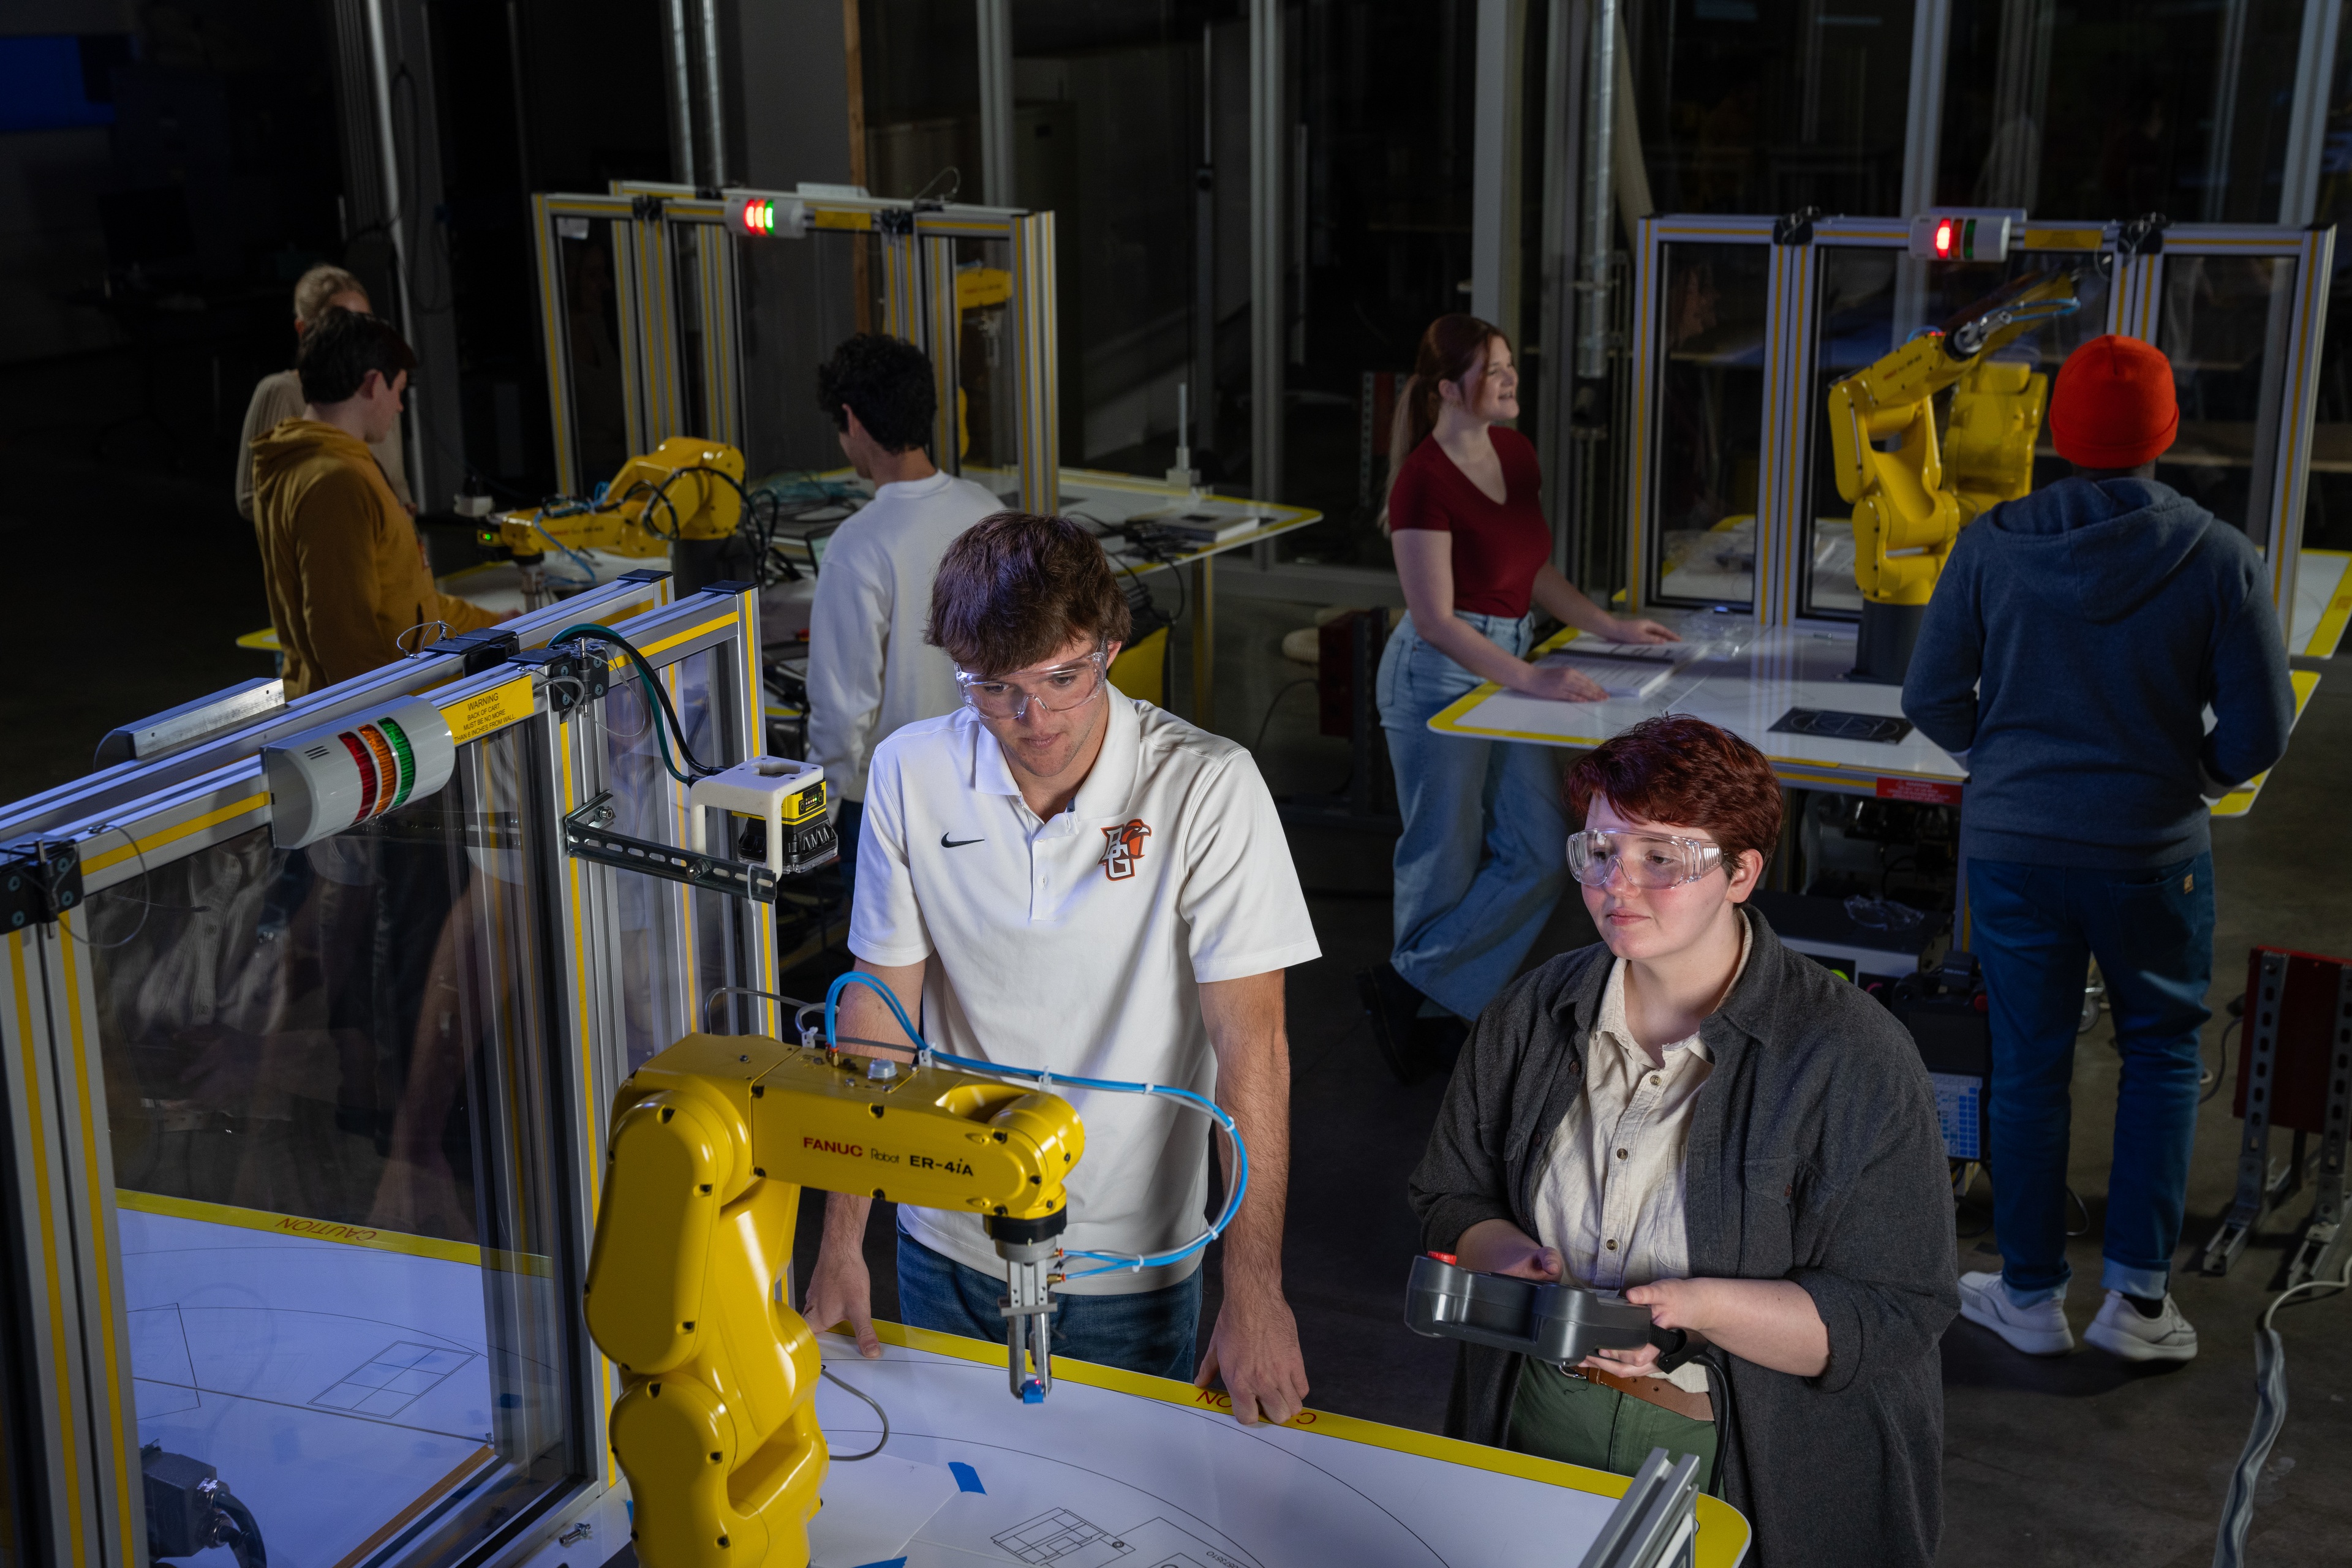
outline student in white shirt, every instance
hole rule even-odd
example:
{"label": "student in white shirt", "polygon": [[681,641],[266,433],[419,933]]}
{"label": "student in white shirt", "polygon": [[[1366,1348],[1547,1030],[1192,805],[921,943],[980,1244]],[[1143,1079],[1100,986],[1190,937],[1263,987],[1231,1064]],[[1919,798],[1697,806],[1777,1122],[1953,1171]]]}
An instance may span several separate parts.
{"label": "student in white shirt", "polygon": [[925,448],[938,408],[932,366],[921,349],[887,335],[859,332],[840,344],[818,374],[818,402],[838,429],[840,444],[858,477],[877,486],[873,500],[839,526],[827,543],[812,606],[807,683],[809,759],[824,768],[835,801],[844,873],[853,877],[866,773],[876,745],[903,724],[950,712],[961,702],[948,655],[923,640],[933,574],[948,544],[973,522],[1003,509],[999,499],[981,485],[938,470]]}
{"label": "student in white shirt", "polygon": [[[1242,1422],[1289,1420],[1307,1393],[1295,1322],[1280,1287],[1280,1253],[1287,1165],[1288,1066],[1282,972],[1319,953],[1273,799],[1245,750],[1110,688],[1106,672],[1129,627],[1129,610],[1096,539],[1069,520],[1004,513],[976,525],[948,549],[933,589],[929,637],[955,658],[965,704],[947,717],[908,725],[877,749],[869,778],[850,945],[858,967],[889,985],[930,1042],[951,1052],[1065,1073],[1174,1085],[1212,1096],[1233,1115],[1250,1158],[1246,1196],[1223,1240],[1223,1305],[1195,1369],[1199,1256],[1172,1267],[1072,1279],[1058,1290],[1053,1345],[1067,1356],[1207,1384],[1221,1377]],[[1066,1249],[1148,1254],[1179,1247],[1203,1228],[1209,1142],[1202,1121],[1163,1099],[1064,1089],[1085,1121],[1087,1148],[1071,1179]],[[976,1215],[900,1208],[898,1263],[900,1315],[916,1327],[1002,1341],[1003,1274]],[[866,1355],[878,1355],[861,1244],[871,1200],[834,1194],[803,1311],[817,1325],[850,1321]],[[843,1036],[901,1040],[881,999],[858,987],[841,1001]]]}

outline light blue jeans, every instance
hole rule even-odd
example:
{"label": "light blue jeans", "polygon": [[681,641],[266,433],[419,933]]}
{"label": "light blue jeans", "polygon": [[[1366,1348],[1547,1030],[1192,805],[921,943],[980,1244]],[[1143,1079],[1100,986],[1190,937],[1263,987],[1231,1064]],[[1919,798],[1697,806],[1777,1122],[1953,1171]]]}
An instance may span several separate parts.
{"label": "light blue jeans", "polygon": [[[1568,826],[1559,796],[1561,762],[1556,748],[1433,733],[1426,721],[1482,681],[1418,634],[1409,614],[1388,641],[1378,673],[1377,699],[1396,779],[1402,829],[1394,855],[1394,969],[1425,995],[1462,1018],[1474,1019],[1516,972],[1569,884],[1563,851]],[[1533,645],[1528,620],[1456,613],[1466,623],[1517,658]]]}

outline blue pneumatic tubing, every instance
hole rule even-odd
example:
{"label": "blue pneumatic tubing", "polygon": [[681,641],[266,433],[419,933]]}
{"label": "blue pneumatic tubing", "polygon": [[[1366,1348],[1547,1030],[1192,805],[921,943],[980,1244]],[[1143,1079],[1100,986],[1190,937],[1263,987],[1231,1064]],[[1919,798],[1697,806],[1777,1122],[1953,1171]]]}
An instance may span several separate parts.
{"label": "blue pneumatic tubing", "polygon": [[1161,1096],[1175,1099],[1211,1118],[1223,1129],[1235,1153],[1235,1179],[1223,1211],[1200,1237],[1178,1248],[1159,1254],[1121,1255],[1093,1251],[1075,1251],[1066,1256],[1096,1260],[1102,1266],[1065,1276],[1073,1280],[1104,1273],[1169,1266],[1195,1255],[1222,1235],[1235,1216],[1248,1187],[1247,1151],[1229,1113],[1204,1096],[1174,1086],[1132,1082],[1052,1073],[1045,1069],[1007,1066],[934,1050],[924,1042],[893,992],[871,974],[853,970],[837,976],[827,990],[824,1005],[825,1035],[828,1042],[837,1038],[836,1019],[838,999],[851,984],[862,984],[883,998],[895,1018],[919,1052],[946,1066],[978,1074],[1016,1079],[1047,1088],[1056,1083],[1105,1091]]}

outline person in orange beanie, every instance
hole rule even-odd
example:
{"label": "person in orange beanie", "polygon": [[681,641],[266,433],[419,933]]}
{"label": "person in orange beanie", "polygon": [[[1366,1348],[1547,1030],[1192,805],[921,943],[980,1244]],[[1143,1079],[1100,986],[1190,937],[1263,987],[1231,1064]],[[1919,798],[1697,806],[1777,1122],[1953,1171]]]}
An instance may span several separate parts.
{"label": "person in orange beanie", "polygon": [[2062,1355],[2074,1346],[2064,1307],[2070,1078],[2087,963],[2095,955],[2108,990],[2122,1063],[2103,1242],[2105,1301],[2084,1337],[2126,1361],[2185,1361],[2196,1355],[2197,1335],[2168,1292],[2168,1264],[2179,1240],[2198,1098],[2215,916],[2208,801],[2268,768],[2284,752],[2294,707],[2284,644],[2261,555],[2244,534],[2154,477],[2179,426],[2171,364],[2152,344],[2110,334],[2082,344],[2058,373],[2047,425],[2073,476],[1990,510],[1963,531],[1929,604],[1903,693],[1904,712],[1970,770],[1961,829],[1973,946],[1988,994],[1993,1067],[1989,1121],[2000,1270],[1962,1276],[1962,1314],[2029,1354]]}

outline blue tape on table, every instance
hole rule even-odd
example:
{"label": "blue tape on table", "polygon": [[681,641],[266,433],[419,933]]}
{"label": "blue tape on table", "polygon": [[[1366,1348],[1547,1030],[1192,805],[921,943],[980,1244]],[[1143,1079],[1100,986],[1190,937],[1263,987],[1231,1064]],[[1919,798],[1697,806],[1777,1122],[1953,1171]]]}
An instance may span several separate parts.
{"label": "blue tape on table", "polygon": [[908,1558],[903,1556],[860,1565],[859,1568],[905,1568]]}
{"label": "blue tape on table", "polygon": [[967,1463],[960,1461],[950,1461],[949,1468],[962,1492],[985,1494],[985,1490],[973,1467]]}

